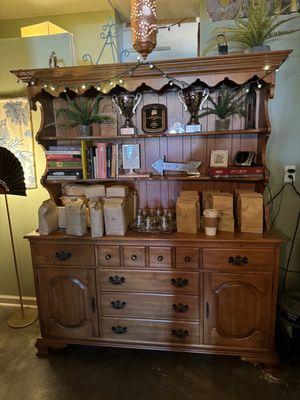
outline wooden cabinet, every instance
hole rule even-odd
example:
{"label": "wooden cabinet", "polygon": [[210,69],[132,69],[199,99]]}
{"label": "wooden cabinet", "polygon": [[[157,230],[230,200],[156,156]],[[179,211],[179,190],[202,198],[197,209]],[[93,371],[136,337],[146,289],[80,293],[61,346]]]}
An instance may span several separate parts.
{"label": "wooden cabinet", "polygon": [[39,304],[40,310],[40,319],[43,330],[46,337],[67,338],[90,338],[99,336],[95,283],[94,270],[67,268],[60,267],[58,268],[38,268],[36,272],[37,274],[38,289],[40,294],[40,300]]}
{"label": "wooden cabinet", "polygon": [[269,343],[272,290],[272,276],[268,275],[241,274],[216,273],[205,273],[204,284],[204,343],[210,345],[241,347],[264,348],[268,348]]}
{"label": "wooden cabinet", "polygon": [[[72,344],[162,349],[236,355],[251,361],[270,363],[276,359],[273,345],[279,251],[281,239],[271,234],[258,235],[256,239],[251,235],[230,237],[220,233],[216,238],[208,238],[202,234],[188,236],[180,234],[164,235],[153,243],[147,236],[133,233],[123,238],[71,238],[62,232],[43,238],[36,233],[29,236],[33,258],[42,338],[36,342],[40,354],[46,349]],[[60,265],[46,264],[40,258],[41,249],[51,254],[58,249],[66,249],[75,255],[83,239],[88,263],[92,263],[91,254],[95,254],[99,265],[85,265],[85,253],[80,253],[73,266],[65,265],[63,260]],[[236,263],[228,262],[229,257],[247,257],[247,263],[237,259]],[[154,266],[152,261],[160,255],[164,256],[160,266]]]}

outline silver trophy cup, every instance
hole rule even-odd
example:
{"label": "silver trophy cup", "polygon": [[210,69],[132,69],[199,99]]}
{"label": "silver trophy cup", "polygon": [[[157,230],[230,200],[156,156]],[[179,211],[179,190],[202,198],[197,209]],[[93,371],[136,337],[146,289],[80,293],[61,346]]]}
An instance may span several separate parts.
{"label": "silver trophy cup", "polygon": [[142,99],[141,93],[134,94],[128,93],[121,93],[123,94],[113,95],[112,100],[117,109],[118,109],[119,113],[125,117],[125,122],[121,129],[121,134],[133,134],[137,131],[132,121],[132,118],[136,111],[136,110]]}

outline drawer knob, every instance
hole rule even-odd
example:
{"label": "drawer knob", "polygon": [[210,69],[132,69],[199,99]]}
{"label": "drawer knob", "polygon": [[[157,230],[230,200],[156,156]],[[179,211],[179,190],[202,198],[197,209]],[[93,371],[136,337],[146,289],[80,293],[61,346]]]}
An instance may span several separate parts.
{"label": "drawer knob", "polygon": [[117,327],[113,326],[112,328],[112,332],[116,334],[123,334],[127,333],[127,327],[115,326]]}
{"label": "drawer knob", "polygon": [[189,285],[189,283],[188,279],[184,279],[179,277],[179,278],[176,279],[174,278],[171,279],[171,284],[175,287],[182,288]]}
{"label": "drawer knob", "polygon": [[72,253],[65,251],[58,251],[60,252],[56,252],[55,255],[56,258],[61,261],[66,261],[70,259],[72,255]]}
{"label": "drawer knob", "polygon": [[117,310],[122,309],[124,309],[126,307],[127,303],[125,301],[115,300],[117,301],[112,301],[111,304],[112,308]]}
{"label": "drawer knob", "polygon": [[182,339],[187,337],[188,335],[189,337],[189,332],[187,330],[179,329],[173,329],[172,331],[172,335],[176,337],[176,338],[180,338]]}
{"label": "drawer knob", "polygon": [[187,313],[185,312],[189,311],[189,307],[188,305],[181,303],[177,303],[179,304],[174,304],[172,305],[172,309],[176,312],[183,313]]}
{"label": "drawer knob", "polygon": [[242,266],[248,264],[248,258],[246,257],[242,257],[239,255],[238,255],[235,257],[232,256],[228,258],[228,263],[234,265],[238,266]]}
{"label": "drawer knob", "polygon": [[107,254],[105,258],[108,262],[111,258],[112,258],[110,254]]}
{"label": "drawer knob", "polygon": [[184,260],[185,260],[185,262],[189,263],[191,260],[192,259],[188,256],[186,256]]}
{"label": "drawer knob", "polygon": [[109,278],[109,282],[114,285],[123,285],[121,284],[125,283],[125,278],[123,277],[117,276],[117,275],[113,277],[111,275]]}
{"label": "drawer knob", "polygon": [[163,256],[159,255],[157,258],[157,259],[159,262],[163,261]]}
{"label": "drawer knob", "polygon": [[132,255],[131,258],[132,261],[136,261],[137,259],[137,255]]}

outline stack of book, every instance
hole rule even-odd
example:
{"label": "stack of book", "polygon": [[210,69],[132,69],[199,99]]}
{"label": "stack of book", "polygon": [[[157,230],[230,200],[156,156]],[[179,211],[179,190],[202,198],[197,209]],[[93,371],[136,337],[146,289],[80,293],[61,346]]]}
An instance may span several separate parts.
{"label": "stack of book", "polygon": [[239,166],[235,166],[231,167],[210,167],[208,171],[210,177],[219,178],[219,177],[226,178],[232,177],[241,178],[262,178],[264,177],[265,169],[264,167],[258,166],[245,167]]}
{"label": "stack of book", "polygon": [[109,179],[118,178],[119,173],[119,169],[121,157],[122,145],[117,144],[105,143],[99,143],[95,146],[87,146],[86,142],[82,141],[81,148],[82,161],[83,177],[85,179]]}
{"label": "stack of book", "polygon": [[49,146],[49,149],[45,152],[47,161],[47,165],[48,171],[47,176],[47,180],[74,180],[83,178],[82,169],[81,149],[80,146]]}

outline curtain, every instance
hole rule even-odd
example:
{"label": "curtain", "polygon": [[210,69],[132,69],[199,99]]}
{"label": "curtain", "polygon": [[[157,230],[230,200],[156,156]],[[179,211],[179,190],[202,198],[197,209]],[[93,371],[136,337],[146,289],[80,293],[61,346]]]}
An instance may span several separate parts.
{"label": "curtain", "polygon": [[34,158],[33,143],[31,120],[29,103],[27,98],[16,98],[12,99],[0,99],[0,146],[8,149],[18,158],[22,165],[24,171],[26,188],[29,189],[37,188],[36,182],[36,178]]}

